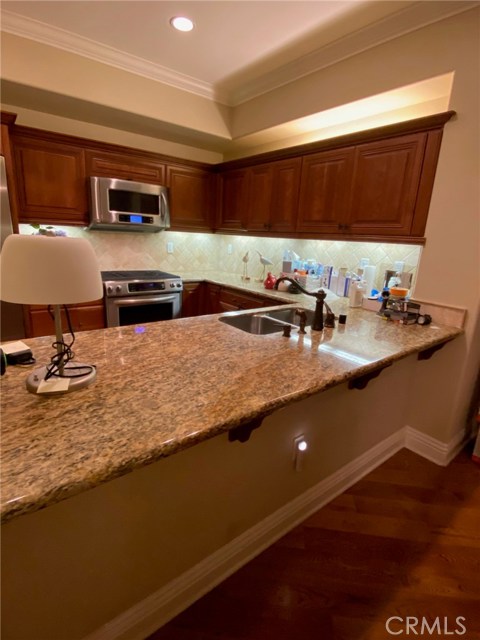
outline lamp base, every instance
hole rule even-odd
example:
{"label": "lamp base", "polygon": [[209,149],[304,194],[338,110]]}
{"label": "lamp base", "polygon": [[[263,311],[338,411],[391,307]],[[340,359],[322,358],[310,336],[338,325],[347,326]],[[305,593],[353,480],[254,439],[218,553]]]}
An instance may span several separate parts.
{"label": "lamp base", "polygon": [[[45,395],[54,395],[67,393],[81,389],[86,387],[94,381],[96,377],[96,369],[94,366],[77,362],[72,362],[71,366],[65,365],[62,377],[53,377],[52,380],[63,380],[68,379],[68,388],[46,393]],[[28,377],[26,381],[26,387],[29,392],[37,394],[39,385],[43,382],[47,373],[47,366],[43,366],[34,370]],[[81,374],[83,368],[86,374]]]}

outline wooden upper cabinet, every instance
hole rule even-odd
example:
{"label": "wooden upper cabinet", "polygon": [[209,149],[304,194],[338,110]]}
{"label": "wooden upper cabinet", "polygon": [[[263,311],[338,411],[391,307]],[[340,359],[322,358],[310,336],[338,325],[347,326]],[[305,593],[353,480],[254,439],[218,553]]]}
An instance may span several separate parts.
{"label": "wooden upper cabinet", "polygon": [[83,148],[53,142],[49,140],[44,141],[27,137],[15,137],[14,142],[15,171],[19,206],[19,222],[45,222],[53,224],[79,224],[84,225],[88,223],[88,213],[85,174],[85,160]]}
{"label": "wooden upper cabinet", "polygon": [[354,154],[354,147],[348,147],[340,149],[321,152],[303,157],[300,195],[297,224],[297,231],[303,232],[337,234],[343,232],[343,226],[347,217],[349,192],[348,187],[350,183],[352,174]]}
{"label": "wooden upper cabinet", "polygon": [[409,235],[413,222],[427,139],[427,133],[417,133],[360,145],[356,148],[353,175],[350,190],[350,203],[348,217],[345,221],[347,232],[356,235]]}
{"label": "wooden upper cabinet", "polygon": [[146,183],[151,184],[165,184],[165,164],[147,159],[133,154],[96,151],[86,150],[86,168],[88,176],[109,177]]}
{"label": "wooden upper cabinet", "polygon": [[222,230],[242,232],[246,232],[246,220],[247,214],[246,210],[247,200],[248,169],[237,169],[223,172],[219,175],[218,188],[218,200],[217,229]]}
{"label": "wooden upper cabinet", "polygon": [[248,179],[245,184],[248,195],[247,199],[248,203],[248,209],[246,222],[249,230],[254,231],[265,231],[269,229],[270,223],[270,213],[273,190],[273,170],[272,163],[253,166],[248,172]]}
{"label": "wooden upper cabinet", "polygon": [[298,202],[298,197],[300,181],[301,157],[256,165],[243,169],[227,171],[219,176],[223,187],[222,196],[220,200],[222,229],[236,229],[260,232],[270,232],[281,233],[294,231]]}
{"label": "wooden upper cabinet", "polygon": [[14,206],[18,201],[18,222],[88,225],[89,193],[89,176],[103,176],[169,186],[172,229],[199,231],[215,230],[236,233],[252,232],[256,235],[281,235],[304,238],[357,239],[418,242],[423,240],[444,125],[454,115],[452,111],[387,126],[229,162],[215,167],[135,149],[9,124],[13,163]]}
{"label": "wooden upper cabinet", "polygon": [[213,178],[211,172],[204,169],[182,165],[172,165],[168,164],[166,175],[166,184],[169,190],[171,226],[172,230],[179,229],[199,230],[203,231],[210,230],[212,226]]}

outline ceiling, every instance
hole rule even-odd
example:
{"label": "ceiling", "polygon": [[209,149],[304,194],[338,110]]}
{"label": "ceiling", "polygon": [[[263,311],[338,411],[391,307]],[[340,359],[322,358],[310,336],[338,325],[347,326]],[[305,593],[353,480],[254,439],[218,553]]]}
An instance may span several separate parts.
{"label": "ceiling", "polygon": [[[477,0],[176,0],[1,0],[1,30],[58,48],[195,94],[234,109],[254,98],[400,36],[479,5]],[[90,104],[9,81],[3,81],[3,95],[7,103],[150,136],[174,141],[224,153],[226,158],[252,154],[257,149],[292,145],[446,110],[453,76],[447,75],[408,87],[396,87],[390,92],[331,109],[274,127],[224,139],[124,111]],[[195,29],[187,33],[177,32],[170,25],[170,18],[184,14],[193,20]]]}

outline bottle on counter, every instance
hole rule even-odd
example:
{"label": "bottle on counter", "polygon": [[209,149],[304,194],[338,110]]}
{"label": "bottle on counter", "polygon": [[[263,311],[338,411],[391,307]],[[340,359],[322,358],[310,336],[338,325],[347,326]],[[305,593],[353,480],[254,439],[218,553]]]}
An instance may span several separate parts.
{"label": "bottle on counter", "polygon": [[366,285],[365,281],[361,280],[351,281],[349,295],[349,307],[361,307],[363,298],[366,294]]}
{"label": "bottle on counter", "polygon": [[268,272],[266,277],[264,281],[264,287],[267,289],[273,289],[276,282],[276,277],[270,272]]}

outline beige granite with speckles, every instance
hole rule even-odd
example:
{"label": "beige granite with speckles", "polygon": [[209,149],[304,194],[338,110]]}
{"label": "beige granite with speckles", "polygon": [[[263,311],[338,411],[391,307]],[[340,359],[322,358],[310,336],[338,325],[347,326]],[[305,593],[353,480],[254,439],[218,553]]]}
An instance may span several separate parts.
{"label": "beige granite with speckles", "polygon": [[[349,319],[344,327],[299,335],[295,330],[289,340],[278,333],[263,336],[251,335],[223,323],[214,315],[148,324],[139,333],[134,326],[78,333],[75,345],[77,360],[97,365],[98,379],[88,388],[65,395],[50,397],[32,395],[26,391],[24,383],[30,367],[9,367],[2,381],[2,521],[37,510],[179,451],[259,417],[264,416],[289,403],[309,396],[461,334],[462,329],[445,326],[403,326],[381,319],[371,312],[348,308],[344,299],[330,300],[336,313],[346,311]],[[46,363],[52,353],[51,338],[25,339],[40,364]],[[284,298],[312,306],[313,298],[282,294]],[[258,292],[268,293],[258,284]]]}

